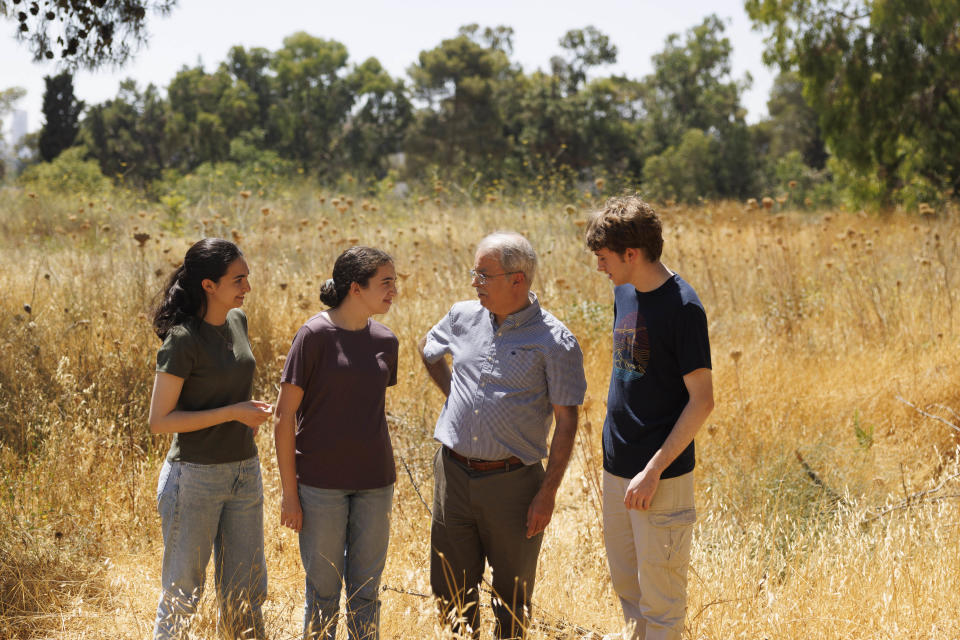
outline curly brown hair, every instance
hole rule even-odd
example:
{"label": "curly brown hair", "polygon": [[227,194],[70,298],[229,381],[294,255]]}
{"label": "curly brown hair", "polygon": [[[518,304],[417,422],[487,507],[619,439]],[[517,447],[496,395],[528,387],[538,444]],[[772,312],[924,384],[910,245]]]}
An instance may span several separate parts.
{"label": "curly brown hair", "polygon": [[636,196],[610,198],[605,204],[604,208],[594,213],[587,226],[585,241],[590,250],[595,251],[605,248],[621,255],[629,248],[636,248],[642,250],[649,261],[654,262],[660,259],[663,245],[662,224],[658,215],[651,205]]}

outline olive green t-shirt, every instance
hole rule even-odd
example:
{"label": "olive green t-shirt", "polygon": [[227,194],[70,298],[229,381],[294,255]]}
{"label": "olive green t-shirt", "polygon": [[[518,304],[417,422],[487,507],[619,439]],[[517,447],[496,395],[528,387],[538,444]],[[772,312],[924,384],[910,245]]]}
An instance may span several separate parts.
{"label": "olive green t-shirt", "polygon": [[[184,383],[176,406],[176,410],[195,411],[217,408],[251,399],[255,362],[247,335],[247,320],[245,314],[238,309],[229,310],[225,325],[215,326],[202,321],[177,325],[170,330],[157,355],[157,371],[183,378]],[[175,433],[166,459],[201,464],[215,464],[245,460],[258,454],[251,429],[239,421],[230,421],[192,432]]]}

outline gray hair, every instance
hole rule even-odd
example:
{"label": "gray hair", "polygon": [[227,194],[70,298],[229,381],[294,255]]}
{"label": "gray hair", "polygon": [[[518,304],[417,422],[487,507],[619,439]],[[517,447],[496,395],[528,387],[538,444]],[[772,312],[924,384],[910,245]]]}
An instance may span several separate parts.
{"label": "gray hair", "polygon": [[478,245],[477,252],[491,252],[497,254],[500,263],[506,272],[523,272],[528,288],[532,283],[536,272],[537,262],[536,254],[530,242],[523,236],[516,232],[498,231],[483,238]]}

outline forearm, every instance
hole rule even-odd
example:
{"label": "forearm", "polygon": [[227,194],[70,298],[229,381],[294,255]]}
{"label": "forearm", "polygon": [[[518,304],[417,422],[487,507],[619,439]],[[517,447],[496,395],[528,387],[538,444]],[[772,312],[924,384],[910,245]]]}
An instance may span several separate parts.
{"label": "forearm", "polygon": [[713,408],[712,402],[707,402],[692,398],[685,407],[664,443],[651,459],[646,466],[646,470],[655,472],[659,475],[688,447],[706,420]]}
{"label": "forearm", "polygon": [[449,366],[443,357],[432,363],[428,361],[424,353],[424,349],[426,342],[426,336],[420,342],[418,346],[419,352],[424,365],[431,379],[444,395],[445,397],[449,397],[451,388],[452,374]]}
{"label": "forearm", "polygon": [[283,495],[298,496],[296,465],[295,423],[294,416],[282,414],[277,416],[274,432],[277,459]]}
{"label": "forearm", "polygon": [[558,491],[573,451],[578,424],[577,407],[568,407],[569,410],[557,415],[557,421],[550,447],[545,476],[541,488],[554,494]]}
{"label": "forearm", "polygon": [[162,416],[151,416],[149,423],[150,430],[152,434],[183,433],[196,431],[234,420],[236,417],[233,405],[226,406],[208,410],[192,411],[174,410]]}
{"label": "forearm", "polygon": [[452,378],[451,371],[445,360],[442,359],[437,362],[432,364],[425,363],[429,375],[435,384],[446,397],[450,396],[451,382]]}

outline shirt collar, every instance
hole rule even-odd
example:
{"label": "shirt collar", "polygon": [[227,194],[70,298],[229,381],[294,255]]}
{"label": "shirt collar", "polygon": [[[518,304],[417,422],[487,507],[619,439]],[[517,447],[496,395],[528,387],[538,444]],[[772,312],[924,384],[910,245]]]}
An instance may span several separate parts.
{"label": "shirt collar", "polygon": [[[499,326],[502,328],[516,328],[539,316],[541,311],[538,299],[535,293],[531,291],[527,293],[530,304],[522,309],[506,317],[502,325]],[[496,324],[496,320],[495,315],[491,312],[487,312],[492,324]]]}

